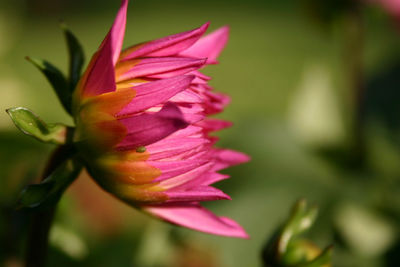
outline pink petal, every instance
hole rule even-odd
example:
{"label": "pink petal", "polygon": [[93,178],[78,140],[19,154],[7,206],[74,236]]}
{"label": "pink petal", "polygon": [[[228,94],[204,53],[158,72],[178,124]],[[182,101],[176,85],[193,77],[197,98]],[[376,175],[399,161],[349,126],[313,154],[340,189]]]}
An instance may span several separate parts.
{"label": "pink petal", "polygon": [[170,98],[170,101],[174,102],[185,103],[195,103],[199,104],[202,103],[202,100],[200,96],[192,91],[188,90],[184,90],[186,91],[183,91]]}
{"label": "pink petal", "polygon": [[191,202],[219,200],[232,200],[229,196],[218,189],[210,186],[203,186],[201,185],[196,187],[185,190],[178,190],[174,188],[170,190],[164,191],[169,198],[167,202]]}
{"label": "pink petal", "polygon": [[114,67],[119,57],[121,50],[125,31],[128,0],[123,0],[113,24],[109,32],[103,41],[98,50],[93,56],[86,71],[82,80],[81,88],[83,88],[83,94],[86,96],[92,96],[114,91],[116,88]]}
{"label": "pink petal", "polygon": [[136,90],[136,95],[131,102],[122,109],[116,116],[123,117],[144,110],[167,101],[173,96],[182,91],[188,88],[194,76],[189,76],[183,75],[181,76],[175,77],[147,83],[134,87],[135,92]]}
{"label": "pink petal", "polygon": [[[206,186],[229,178],[231,176],[224,174],[222,174],[214,172],[204,172],[199,176],[198,176],[194,179],[189,180],[189,179],[183,183],[179,184],[174,187],[178,190],[185,190],[198,186]],[[160,186],[164,187],[164,183]]]}
{"label": "pink petal", "polygon": [[232,150],[226,149],[219,149],[215,151],[216,155],[216,159],[217,163],[213,169],[214,170],[216,171],[227,168],[227,167],[236,165],[244,163],[249,161],[250,157],[247,155],[243,153]]}
{"label": "pink petal", "polygon": [[211,132],[216,131],[227,128],[232,126],[232,123],[229,121],[222,120],[218,119],[206,119],[204,120],[199,122],[195,125],[201,126],[205,132]]}
{"label": "pink petal", "polygon": [[191,124],[197,123],[198,122],[204,119],[206,117],[202,114],[188,114],[184,112],[184,117],[187,122]]}
{"label": "pink petal", "polygon": [[206,209],[195,203],[186,203],[188,204],[172,205],[163,205],[143,206],[142,208],[147,212],[153,215],[161,218],[171,223],[175,224],[206,233],[224,236],[243,238],[249,238],[249,237],[242,227],[234,221],[225,217],[218,217]]}
{"label": "pink petal", "polygon": [[217,58],[225,46],[228,40],[229,36],[229,26],[224,26],[202,38],[193,45],[187,49],[180,53],[180,55],[198,58],[207,58],[207,64],[217,64]]}
{"label": "pink petal", "polygon": [[200,78],[205,81],[207,81],[211,80],[211,77],[208,76],[204,74],[199,71],[193,71],[192,74],[199,78]]}
{"label": "pink petal", "polygon": [[167,161],[147,161],[147,163],[154,167],[158,169],[160,169],[162,174],[154,180],[154,182],[158,182],[163,181],[170,178],[184,174],[193,170],[207,163],[205,160],[197,159],[189,159],[189,160]]}
{"label": "pink petal", "polygon": [[193,125],[189,125],[189,126],[176,132],[172,134],[169,138],[175,138],[192,137],[200,137],[201,135],[202,128]]}
{"label": "pink petal", "polygon": [[147,150],[150,154],[149,160],[157,160],[169,158],[194,149],[199,147],[210,142],[206,139],[202,138],[167,138],[147,146]]}
{"label": "pink petal", "polygon": [[187,124],[184,120],[181,112],[178,107],[171,103],[166,103],[162,110],[154,114],[145,114],[118,120],[127,128],[127,136],[118,144],[116,148],[122,150],[126,150],[136,148],[140,146],[145,146],[158,141],[166,137],[174,132],[187,126]]}
{"label": "pink petal", "polygon": [[[118,76],[118,82],[121,81],[140,77],[157,78],[168,78],[180,75],[182,75],[195,70],[199,68],[205,64],[206,59],[181,58],[167,57],[158,57],[154,58],[148,58],[140,59],[139,63],[135,64],[132,68]],[[121,63],[122,65],[129,64],[129,60]]]}
{"label": "pink petal", "polygon": [[208,27],[210,23],[207,23],[196,29],[189,31],[172,35],[145,43],[126,49],[122,54],[120,59],[125,60],[141,57],[148,57],[152,56],[156,57],[167,56],[173,56],[186,49],[192,45],[204,34]]}
{"label": "pink petal", "polygon": [[[201,183],[191,183],[191,182],[196,180],[197,181],[199,177],[201,177],[210,170],[213,164],[212,162],[208,162],[207,164],[204,164],[199,167],[192,170],[181,175],[173,177],[169,179],[159,182],[159,186],[167,190],[173,188],[178,189],[176,190],[182,189],[184,190],[192,188],[199,185],[204,185]],[[192,184],[192,185],[193,186],[184,186],[187,184]]]}

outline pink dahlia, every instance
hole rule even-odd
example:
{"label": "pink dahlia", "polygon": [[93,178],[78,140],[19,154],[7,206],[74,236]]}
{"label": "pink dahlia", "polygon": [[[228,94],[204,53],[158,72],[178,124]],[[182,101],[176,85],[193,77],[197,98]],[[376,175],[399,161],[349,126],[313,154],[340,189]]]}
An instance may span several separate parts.
{"label": "pink dahlia", "polygon": [[197,71],[204,66],[217,63],[216,59],[228,40],[228,27],[223,27],[202,38],[208,27],[208,23],[196,29],[136,45],[121,51],[126,23],[126,16],[128,0],[123,0],[113,25],[97,51],[93,56],[77,87],[73,102],[73,110],[77,128],[74,136],[90,174],[101,187],[123,201],[150,214],[172,223],[200,231],[218,235],[246,238],[247,235],[241,226],[229,218],[216,216],[198,203],[204,201],[230,199],[228,195],[210,185],[229,176],[217,172],[227,167],[248,161],[249,157],[239,152],[213,147],[218,138],[208,135],[214,131],[229,127],[230,123],[222,120],[206,118],[207,116],[221,112],[229,101],[227,96],[213,92],[207,82],[210,78]]}

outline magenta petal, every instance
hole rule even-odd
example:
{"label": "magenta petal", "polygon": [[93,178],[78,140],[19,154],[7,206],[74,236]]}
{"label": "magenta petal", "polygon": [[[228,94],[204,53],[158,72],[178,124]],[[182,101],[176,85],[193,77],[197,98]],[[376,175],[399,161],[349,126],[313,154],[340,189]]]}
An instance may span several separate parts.
{"label": "magenta petal", "polygon": [[121,60],[126,60],[141,57],[148,57],[152,56],[156,57],[169,56],[173,56],[186,49],[192,45],[204,34],[208,27],[210,23],[207,23],[196,29],[189,31],[172,35],[159,39],[148,42],[141,45],[136,49],[129,53],[129,49],[127,49],[128,53],[125,52]]}
{"label": "magenta petal", "polygon": [[229,36],[229,26],[224,26],[202,38],[193,45],[179,54],[186,56],[198,58],[207,58],[207,64],[213,64],[217,63],[217,58],[225,46],[228,40]]}
{"label": "magenta petal", "polygon": [[192,80],[193,80],[194,76],[189,76],[184,75],[176,77],[167,79],[163,79],[158,81],[146,83],[135,87],[136,95],[131,102],[122,109],[116,116],[123,117],[147,109],[156,105],[161,104],[169,100],[173,96],[189,87]]}
{"label": "magenta petal", "polygon": [[158,78],[168,78],[180,75],[182,75],[195,70],[199,68],[205,64],[206,59],[198,59],[177,57],[157,57],[155,58],[148,58],[140,59],[139,63],[132,68],[121,75],[118,79],[119,81],[141,77]]}
{"label": "magenta petal", "polygon": [[149,160],[158,160],[166,158],[173,157],[186,152],[202,146],[210,142],[206,139],[202,138],[166,138],[150,145],[147,147],[147,151],[151,154]]}
{"label": "magenta petal", "polygon": [[200,185],[190,189],[184,190],[171,189],[164,192],[169,198],[167,202],[197,202],[202,201],[223,200],[232,200],[229,196],[220,190],[216,188],[209,186]]}
{"label": "magenta petal", "polygon": [[164,181],[165,180],[177,176],[184,174],[200,167],[207,163],[205,160],[197,159],[190,159],[188,160],[166,161],[147,161],[147,163],[161,170],[161,175],[155,179],[154,178],[154,182]]}
{"label": "magenta petal", "polygon": [[211,132],[216,131],[227,128],[232,126],[232,123],[228,121],[217,119],[206,119],[202,121],[197,123],[197,125],[202,127],[205,132]]}
{"label": "magenta petal", "polygon": [[232,150],[226,149],[218,149],[220,150],[216,150],[216,160],[217,162],[213,170],[217,171],[225,168],[247,162],[251,159],[250,158],[249,156],[243,153]]}
{"label": "magenta petal", "polygon": [[169,137],[172,138],[176,138],[193,137],[199,137],[203,136],[201,134],[202,129],[203,128],[192,125],[189,125],[189,126],[174,133]]}
{"label": "magenta petal", "polygon": [[[167,190],[173,188],[179,190],[186,190],[195,187],[199,185],[208,185],[210,184],[206,184],[191,182],[193,181],[197,181],[199,177],[201,177],[210,170],[213,164],[212,162],[207,162],[209,163],[204,164],[199,167],[192,170],[181,175],[173,177],[169,179],[159,182],[159,186]],[[191,186],[184,186],[187,184],[191,184]]]}
{"label": "magenta petal", "polygon": [[184,91],[183,91],[170,98],[170,101],[174,102],[185,103],[194,103],[201,104],[202,102],[202,100],[200,96],[194,92],[190,90],[186,90]]}
{"label": "magenta petal", "polygon": [[188,180],[183,183],[180,184],[175,187],[178,190],[185,190],[198,186],[207,186],[222,180],[228,179],[230,176],[225,174],[221,174],[216,172],[204,172],[199,176],[195,177],[195,179]]}
{"label": "magenta petal", "polygon": [[120,54],[122,46],[125,31],[128,0],[123,0],[113,24],[109,32],[103,41],[98,50],[93,56],[86,72],[86,80],[82,86],[84,95],[88,96],[92,96],[114,91],[116,89],[114,68]]}
{"label": "magenta petal", "polygon": [[145,146],[158,141],[166,137],[174,132],[187,126],[182,114],[178,107],[171,103],[166,103],[163,109],[154,114],[145,114],[118,120],[127,128],[127,136],[118,144],[116,148],[122,150],[133,149],[140,146]]}
{"label": "magenta petal", "polygon": [[186,204],[175,205],[143,206],[142,208],[149,213],[153,215],[175,224],[206,233],[224,236],[243,238],[249,238],[249,237],[243,228],[237,223],[230,218],[222,217],[218,217],[206,209],[195,203],[188,203]]}

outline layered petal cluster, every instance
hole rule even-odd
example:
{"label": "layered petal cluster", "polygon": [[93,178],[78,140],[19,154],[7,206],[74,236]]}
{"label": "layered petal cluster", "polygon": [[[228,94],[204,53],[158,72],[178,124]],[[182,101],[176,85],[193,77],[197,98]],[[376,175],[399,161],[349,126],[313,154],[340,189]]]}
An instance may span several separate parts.
{"label": "layered petal cluster", "polygon": [[227,217],[218,217],[199,205],[200,201],[231,199],[228,195],[210,185],[229,176],[218,173],[221,169],[248,161],[247,155],[234,151],[212,147],[217,140],[210,133],[230,126],[229,122],[207,117],[222,111],[229,101],[228,96],[214,92],[207,83],[210,78],[198,71],[204,66],[217,63],[217,57],[228,40],[228,27],[223,27],[202,38],[208,27],[207,23],[196,29],[176,34],[130,47],[122,51],[122,45],[126,22],[127,0],[123,0],[113,25],[98,50],[93,56],[77,87],[74,97],[74,114],[77,126],[74,138],[86,163],[88,171],[100,186],[123,201],[164,220],[196,230],[219,235],[246,238],[247,234],[237,223]]}

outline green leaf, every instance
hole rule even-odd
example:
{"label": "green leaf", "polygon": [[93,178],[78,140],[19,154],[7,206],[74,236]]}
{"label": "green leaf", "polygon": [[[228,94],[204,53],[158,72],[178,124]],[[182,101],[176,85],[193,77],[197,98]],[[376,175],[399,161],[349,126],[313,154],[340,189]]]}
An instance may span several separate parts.
{"label": "green leaf", "polygon": [[25,134],[29,135],[43,142],[50,143],[59,144],[63,144],[66,142],[67,132],[67,126],[60,124],[47,124],[31,111],[28,109],[21,107],[6,109],[6,111],[9,115],[16,126],[20,130]]}
{"label": "green leaf", "polygon": [[73,92],[80,78],[82,69],[84,62],[85,58],[84,53],[82,47],[80,43],[76,37],[68,28],[66,24],[62,22],[60,26],[63,29],[69,53],[69,88],[70,92]]}
{"label": "green leaf", "polygon": [[44,180],[40,184],[27,185],[21,193],[19,200],[19,208],[35,208],[46,207],[54,204],[58,201],[62,194],[71,183],[76,179],[80,172],[82,168],[80,164],[70,159],[68,159],[61,164],[58,168]]}
{"label": "green leaf", "polygon": [[71,115],[71,108],[72,94],[69,89],[68,83],[62,72],[56,67],[50,63],[44,60],[35,59],[28,57],[25,58],[37,67],[45,76],[52,86],[58,97],[65,110]]}

